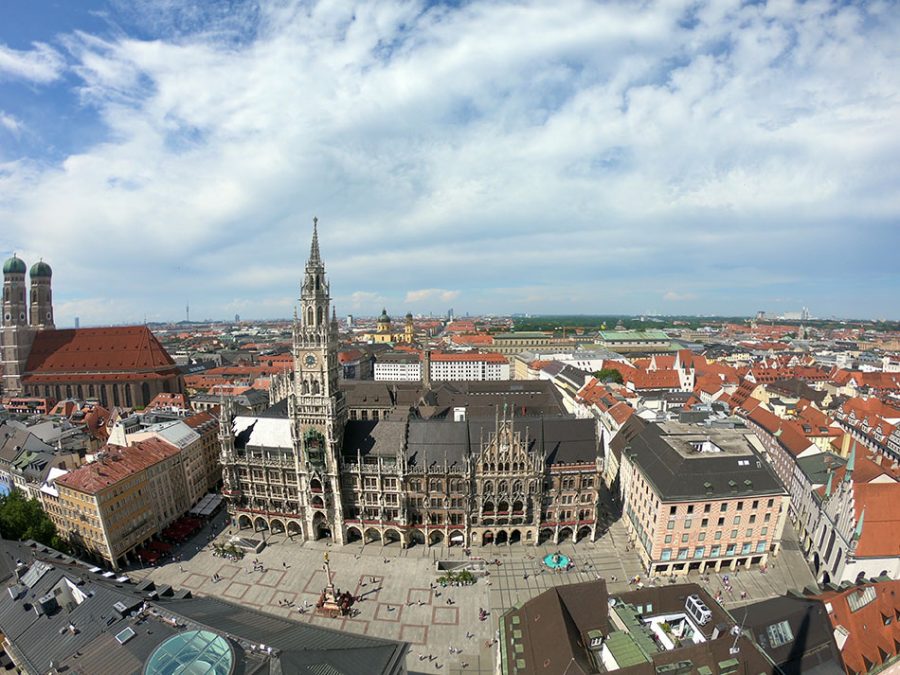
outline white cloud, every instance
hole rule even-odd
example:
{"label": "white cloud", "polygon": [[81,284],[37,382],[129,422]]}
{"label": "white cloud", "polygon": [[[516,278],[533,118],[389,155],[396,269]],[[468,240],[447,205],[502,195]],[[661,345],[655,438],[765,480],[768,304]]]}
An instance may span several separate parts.
{"label": "white cloud", "polygon": [[434,299],[443,302],[449,302],[459,297],[460,292],[455,290],[448,290],[432,288],[433,289],[424,289],[407,291],[405,298],[405,303],[417,303]]}
{"label": "white cloud", "polygon": [[[900,158],[900,57],[895,50],[900,14],[820,3],[591,3],[465,3],[459,8],[399,0],[375,3],[284,3],[240,10],[239,19],[205,15],[189,3],[168,1],[142,4],[132,18],[157,39],[69,32],[63,38],[82,105],[96,112],[108,133],[64,158],[25,157],[0,165],[0,248],[44,257],[54,265],[57,295],[113,293],[179,319],[184,289],[226,316],[234,298],[248,298],[245,314],[273,315],[283,310],[262,300],[297,290],[313,215],[320,215],[320,237],[338,311],[380,311],[381,306],[418,302],[417,311],[442,311],[450,300],[464,300],[464,311],[638,311],[661,298],[659,288],[700,288],[692,279],[716,279],[701,299],[755,311],[750,289],[739,300],[727,295],[744,282],[731,270],[756,260],[762,281],[795,267],[798,246],[808,259],[841,260],[848,271],[864,266],[888,279],[884,292],[866,295],[868,303],[888,302],[899,285],[890,251],[898,242]],[[801,275],[825,303],[853,275],[837,265],[829,279]],[[64,65],[52,47],[38,45],[15,58],[51,62],[43,77],[57,77]],[[672,290],[686,309],[706,310],[697,296]],[[603,291],[628,276],[615,295]],[[857,246],[844,247],[849,226]]]}
{"label": "white cloud", "polygon": [[5,128],[8,132],[17,137],[19,136],[24,127],[20,120],[14,116],[9,114],[0,109],[0,127]]}
{"label": "white cloud", "polygon": [[349,298],[350,308],[355,311],[364,310],[370,312],[375,312],[377,307],[384,304],[385,298],[377,293],[365,291],[356,291],[351,294]]}
{"label": "white cloud", "polygon": [[43,84],[49,83],[59,78],[65,68],[65,61],[60,53],[45,43],[34,42],[31,50],[24,51],[12,49],[0,43],[0,80],[4,77],[26,80]]}
{"label": "white cloud", "polygon": [[681,293],[673,291],[667,291],[663,296],[663,300],[677,302],[692,300],[697,297],[694,293]]}

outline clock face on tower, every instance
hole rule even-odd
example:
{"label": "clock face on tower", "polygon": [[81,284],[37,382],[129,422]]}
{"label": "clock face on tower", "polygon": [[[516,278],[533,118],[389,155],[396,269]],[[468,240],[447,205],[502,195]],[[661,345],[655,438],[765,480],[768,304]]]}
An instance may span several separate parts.
{"label": "clock face on tower", "polygon": [[305,363],[307,367],[315,367],[317,360],[315,354],[310,353],[305,356]]}

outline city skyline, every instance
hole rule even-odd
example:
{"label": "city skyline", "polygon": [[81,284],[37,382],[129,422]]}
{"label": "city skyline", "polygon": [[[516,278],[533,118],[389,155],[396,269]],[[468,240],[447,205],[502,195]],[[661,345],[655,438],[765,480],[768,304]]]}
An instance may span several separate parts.
{"label": "city skyline", "polygon": [[235,1],[223,10],[172,3],[93,2],[65,8],[47,2],[4,8],[0,43],[0,254],[52,264],[58,325],[179,321],[188,298],[192,317],[288,318],[297,299],[312,217],[317,215],[338,314],[416,313],[571,314],[755,315],[756,311],[791,312],[805,306],[821,317],[898,319],[898,179],[898,15],[886,5],[673,3],[641,11],[624,4],[602,5],[390,3],[344,7],[325,3],[264,5]]}

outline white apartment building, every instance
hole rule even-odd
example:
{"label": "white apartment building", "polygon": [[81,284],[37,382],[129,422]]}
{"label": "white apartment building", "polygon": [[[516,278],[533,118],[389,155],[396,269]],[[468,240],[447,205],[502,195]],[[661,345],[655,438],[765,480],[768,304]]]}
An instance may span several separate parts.
{"label": "white apartment building", "polygon": [[379,355],[374,366],[374,381],[414,381],[421,380],[421,363],[418,355],[414,353],[397,352]]}
{"label": "white apartment building", "polygon": [[420,361],[419,356],[413,353],[390,353],[379,356],[374,367],[374,380],[379,381],[414,381],[422,379],[422,368],[427,366],[431,381],[470,381],[507,380],[511,379],[511,367],[506,358],[500,354],[490,353],[427,353],[424,358],[424,363]]}
{"label": "white apartment building", "polygon": [[433,354],[433,352],[430,356],[430,376],[432,381],[470,381],[509,380],[511,376],[510,364],[504,356],[494,353]]}

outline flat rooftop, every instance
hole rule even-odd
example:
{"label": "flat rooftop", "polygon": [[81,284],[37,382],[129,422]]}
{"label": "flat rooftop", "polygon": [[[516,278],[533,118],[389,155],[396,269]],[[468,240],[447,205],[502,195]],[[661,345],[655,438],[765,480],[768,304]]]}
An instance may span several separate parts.
{"label": "flat rooftop", "polygon": [[765,459],[755,450],[745,430],[721,428],[716,429],[679,423],[666,422],[662,424],[649,424],[622,450],[653,486],[662,500],[668,501],[733,499],[755,495],[768,495],[785,494],[785,490]]}
{"label": "flat rooftop", "polygon": [[682,456],[688,459],[700,458],[710,453],[717,453],[736,456],[752,456],[754,452],[747,435],[752,435],[749,431],[743,432],[732,429],[703,427],[685,423],[672,421],[667,421],[658,425],[667,444]]}

